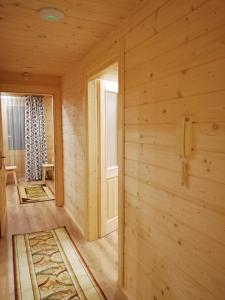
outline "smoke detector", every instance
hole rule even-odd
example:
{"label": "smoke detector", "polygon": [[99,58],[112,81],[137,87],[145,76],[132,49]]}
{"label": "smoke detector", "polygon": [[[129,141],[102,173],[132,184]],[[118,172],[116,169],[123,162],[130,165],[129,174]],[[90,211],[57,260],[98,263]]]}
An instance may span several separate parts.
{"label": "smoke detector", "polygon": [[30,73],[28,72],[24,72],[23,74],[22,72],[23,79],[26,81],[30,80]]}
{"label": "smoke detector", "polygon": [[50,7],[45,7],[47,8],[42,8],[39,10],[38,11],[39,16],[44,20],[49,21],[58,22],[62,20],[65,17],[64,12],[56,8]]}

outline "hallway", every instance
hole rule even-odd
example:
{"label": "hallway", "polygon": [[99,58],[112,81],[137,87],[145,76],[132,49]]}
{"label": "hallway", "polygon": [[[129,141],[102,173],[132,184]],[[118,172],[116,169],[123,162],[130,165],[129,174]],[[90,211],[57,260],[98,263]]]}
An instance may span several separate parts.
{"label": "hallway", "polygon": [[[67,229],[108,300],[225,300],[225,77],[225,0],[28,0],[0,0],[0,99],[1,105],[6,94],[26,96],[27,108],[31,106],[31,96],[39,102],[39,97],[51,96],[53,109],[46,125],[48,136],[53,138],[54,157],[41,161],[44,169],[50,164],[55,172],[45,179],[54,179],[55,201],[50,193],[43,194],[44,187],[20,189],[21,201],[27,202],[42,198],[46,202],[20,205],[15,185],[7,186],[7,212],[5,202],[5,172],[16,169],[20,180],[20,165],[16,162],[8,164],[9,155],[4,147],[3,120],[8,118],[6,111],[1,109],[0,140],[0,300],[14,300],[14,272],[16,276],[16,290],[21,291],[19,300],[76,300],[100,300],[104,297],[101,292],[96,296],[97,291],[89,273],[73,263],[81,260],[63,226]],[[36,144],[42,148],[39,152],[45,157],[46,150],[43,133]],[[30,147],[24,147],[30,162],[39,157],[30,151]],[[79,288],[75,278],[77,273],[81,274],[82,283]],[[19,136],[8,131],[8,142]],[[34,120],[43,120],[43,114],[34,113]],[[36,136],[27,131],[24,125],[24,137]],[[12,234],[27,233],[15,238],[12,247]],[[9,147],[12,152],[24,150],[20,147]],[[7,99],[7,112],[14,112]],[[25,111],[18,105],[27,120],[31,119]],[[54,136],[48,131],[53,124]],[[85,295],[80,296],[79,291],[81,286]],[[44,172],[36,180],[43,180]],[[14,265],[12,249],[16,255]],[[42,129],[44,122],[37,122]],[[70,277],[69,269],[74,266]],[[49,294],[41,293],[44,288]],[[61,226],[57,231],[52,229]]]}
{"label": "hallway", "polygon": [[64,208],[57,208],[55,205],[55,201],[49,201],[26,204],[20,204],[17,191],[15,185],[7,185],[7,205],[8,217],[7,224],[8,228],[6,238],[0,240],[0,266],[0,299],[14,300],[14,294],[13,262],[12,251],[12,234],[29,232],[50,229],[62,226],[66,226],[71,236],[71,237],[78,247],[89,268],[100,285],[103,291],[106,295],[108,299],[120,299],[120,297],[116,295],[117,283],[117,232],[113,232],[113,233],[93,242],[88,242],[83,239],[77,228],[73,223],[67,214]]}

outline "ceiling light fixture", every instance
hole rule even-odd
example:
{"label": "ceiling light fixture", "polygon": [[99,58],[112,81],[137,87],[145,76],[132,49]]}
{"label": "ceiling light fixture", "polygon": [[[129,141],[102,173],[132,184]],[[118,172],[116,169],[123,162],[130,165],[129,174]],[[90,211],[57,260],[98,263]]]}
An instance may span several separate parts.
{"label": "ceiling light fixture", "polygon": [[58,22],[62,20],[65,17],[64,12],[56,8],[46,7],[48,8],[42,8],[39,10],[38,11],[39,16],[43,19],[49,21]]}
{"label": "ceiling light fixture", "polygon": [[23,79],[26,81],[30,80],[30,73],[28,72],[24,72],[23,74],[22,72]]}

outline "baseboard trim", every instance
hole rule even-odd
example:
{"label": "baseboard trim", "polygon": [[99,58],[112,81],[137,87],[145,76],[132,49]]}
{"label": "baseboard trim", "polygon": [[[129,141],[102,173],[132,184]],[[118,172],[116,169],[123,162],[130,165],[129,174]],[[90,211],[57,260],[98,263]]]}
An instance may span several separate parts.
{"label": "baseboard trim", "polygon": [[85,237],[84,232],[84,231],[81,227],[76,221],[71,213],[65,205],[64,204],[64,208],[66,212],[72,221],[74,225],[75,225],[82,236],[83,237]]}
{"label": "baseboard trim", "polygon": [[129,300],[129,298],[124,288],[120,287],[118,287],[118,288],[120,292],[120,299],[123,300]]}
{"label": "baseboard trim", "polygon": [[[84,231],[81,227],[76,221],[71,213],[65,205],[64,208],[69,217],[80,233],[85,239],[85,237]],[[130,299],[124,288],[122,287],[118,284],[117,293],[117,294],[119,298],[117,299],[124,300],[128,300]]]}

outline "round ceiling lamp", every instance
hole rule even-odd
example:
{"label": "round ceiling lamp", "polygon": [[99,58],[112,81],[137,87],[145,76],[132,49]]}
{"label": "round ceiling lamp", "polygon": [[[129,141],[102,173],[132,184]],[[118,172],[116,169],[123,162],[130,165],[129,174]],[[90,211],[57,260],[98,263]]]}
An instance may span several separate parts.
{"label": "round ceiling lamp", "polygon": [[64,12],[56,8],[53,8],[49,7],[47,8],[41,8],[38,12],[41,18],[48,21],[58,22],[62,20],[65,17]]}

